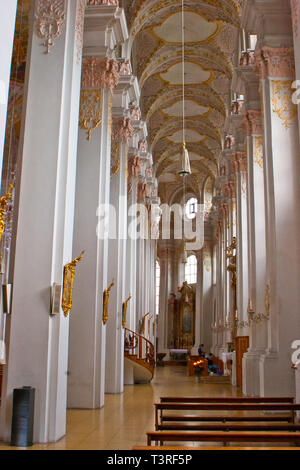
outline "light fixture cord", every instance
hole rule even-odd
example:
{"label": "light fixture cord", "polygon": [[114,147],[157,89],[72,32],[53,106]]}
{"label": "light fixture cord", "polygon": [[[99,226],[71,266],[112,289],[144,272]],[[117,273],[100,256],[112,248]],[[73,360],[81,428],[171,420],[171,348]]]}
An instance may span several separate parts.
{"label": "light fixture cord", "polygon": [[184,0],[182,0],[182,76],[183,92],[183,96],[182,100],[183,104],[183,144],[185,147],[185,26],[184,5]]}

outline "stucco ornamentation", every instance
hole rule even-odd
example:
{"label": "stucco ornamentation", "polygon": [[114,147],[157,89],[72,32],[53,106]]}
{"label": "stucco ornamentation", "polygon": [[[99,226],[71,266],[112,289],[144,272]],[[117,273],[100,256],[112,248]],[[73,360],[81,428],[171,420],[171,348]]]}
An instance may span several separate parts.
{"label": "stucco ornamentation", "polygon": [[65,25],[66,17],[66,0],[38,0],[36,4],[35,15],[35,29],[37,36],[44,40],[43,46],[45,47],[45,54],[50,54],[50,48],[54,46],[54,40],[60,36]]}

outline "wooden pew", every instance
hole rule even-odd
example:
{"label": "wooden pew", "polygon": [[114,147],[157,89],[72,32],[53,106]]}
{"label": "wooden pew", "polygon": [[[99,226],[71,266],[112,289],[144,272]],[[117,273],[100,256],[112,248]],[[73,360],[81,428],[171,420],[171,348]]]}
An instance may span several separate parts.
{"label": "wooden pew", "polygon": [[218,446],[209,447],[205,446],[201,447],[186,447],[188,446],[181,447],[159,446],[135,446],[131,449],[135,451],[147,450],[156,451],[154,450],[165,451],[175,450],[181,452],[186,451],[190,452],[191,451],[226,451],[231,450],[229,451],[235,450],[239,451],[243,450],[250,451],[272,451],[276,450],[285,451],[283,450],[291,451],[296,450],[300,451],[300,447],[241,447],[216,447]]}
{"label": "wooden pew", "polygon": [[298,445],[300,444],[300,432],[242,432],[223,432],[217,431],[211,432],[186,432],[164,431],[154,431],[152,432],[147,432],[147,446],[151,446],[152,442],[159,442],[161,446],[166,442],[222,442],[225,444],[232,442],[244,442],[251,443],[258,442],[265,443],[269,442],[284,443],[292,443]]}
{"label": "wooden pew", "polygon": [[[224,422],[240,421],[238,422],[253,421],[255,422],[260,421],[268,422],[273,421],[285,421],[293,423],[295,422],[295,412],[300,409],[300,404],[288,403],[251,403],[247,402],[241,403],[226,403],[155,403],[155,429],[158,430],[160,425],[163,425],[166,421],[187,422],[201,422],[205,421]],[[216,416],[190,416],[177,414],[172,416],[164,415],[163,411],[185,411],[189,412],[204,411],[224,411],[229,412],[229,416],[224,416],[220,415]],[[266,412],[279,411],[287,413],[283,415],[262,416],[264,415],[251,416],[253,415],[236,416],[232,415],[232,411],[255,411]]]}
{"label": "wooden pew", "polygon": [[160,399],[161,403],[286,403],[290,404],[294,403],[294,397],[203,397],[193,396],[179,397],[169,396],[167,397],[161,397]]}
{"label": "wooden pew", "polygon": [[156,430],[163,431],[300,431],[300,424],[286,423],[285,422],[279,423],[258,423],[252,422],[250,423],[201,423],[195,424],[173,423],[167,423],[158,425],[158,429]]}

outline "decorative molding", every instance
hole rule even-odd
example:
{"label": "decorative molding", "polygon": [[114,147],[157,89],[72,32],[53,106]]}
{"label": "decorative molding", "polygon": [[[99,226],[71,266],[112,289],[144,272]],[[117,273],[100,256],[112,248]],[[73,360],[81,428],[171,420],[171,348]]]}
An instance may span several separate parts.
{"label": "decorative molding", "polygon": [[130,139],[132,138],[134,130],[132,126],[131,119],[126,117],[122,117],[120,118],[113,118],[112,135],[112,140],[115,141],[119,141],[128,144]]}
{"label": "decorative molding", "polygon": [[102,90],[81,90],[81,96],[80,111],[79,124],[80,128],[87,131],[87,139],[91,140],[92,131],[96,129],[101,125],[102,121]]}
{"label": "decorative molding", "polygon": [[272,98],[273,112],[276,113],[282,122],[285,129],[288,130],[293,124],[294,119],[297,115],[297,107],[292,101],[292,81],[290,80],[286,81],[272,80]]}
{"label": "decorative molding", "polygon": [[36,4],[35,13],[35,28],[37,36],[44,40],[43,46],[46,47],[45,54],[50,54],[50,48],[54,46],[54,40],[60,36],[65,25],[66,19],[66,0],[37,0]]}
{"label": "decorative molding", "polygon": [[116,60],[107,58],[99,58],[89,57],[83,59],[82,66],[82,89],[89,89],[94,88],[98,89],[107,88],[113,93],[115,89],[119,82],[118,64]]}

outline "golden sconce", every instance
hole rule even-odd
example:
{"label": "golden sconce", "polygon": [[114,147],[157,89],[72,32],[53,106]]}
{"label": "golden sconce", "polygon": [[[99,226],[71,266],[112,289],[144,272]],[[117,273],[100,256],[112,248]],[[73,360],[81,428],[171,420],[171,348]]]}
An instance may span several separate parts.
{"label": "golden sconce", "polygon": [[104,291],[103,298],[103,324],[106,325],[108,320],[108,310],[109,304],[110,292],[112,288],[114,285],[114,279],[108,288],[108,289]]}
{"label": "golden sconce", "polygon": [[123,303],[122,312],[122,327],[124,328],[126,327],[127,311],[129,301],[132,299],[132,296],[130,295],[127,300]]}
{"label": "golden sconce", "polygon": [[142,320],[141,334],[144,336],[145,334],[145,321],[147,316],[150,315],[150,312],[145,315],[144,316]]}
{"label": "golden sconce", "polygon": [[65,317],[68,317],[69,313],[72,308],[72,300],[73,286],[75,274],[75,269],[76,265],[80,262],[83,256],[84,252],[83,250],[79,257],[74,259],[71,263],[65,265],[64,270],[63,292],[62,301],[62,307]]}
{"label": "golden sconce", "polygon": [[150,338],[151,330],[151,324],[152,314],[149,318],[148,323],[148,335]]}
{"label": "golden sconce", "polygon": [[236,262],[236,257],[237,241],[236,237],[233,237],[231,245],[226,248],[226,258],[230,260],[230,262],[226,270],[230,272],[232,276],[231,281],[231,286],[233,290],[236,288],[237,281],[237,277],[236,273],[237,269]]}
{"label": "golden sconce", "polygon": [[8,191],[6,195],[0,198],[0,241],[1,239],[5,229],[5,220],[4,222],[6,212],[7,210],[7,202],[12,199],[12,194],[11,192],[13,188],[14,184],[10,184]]}

